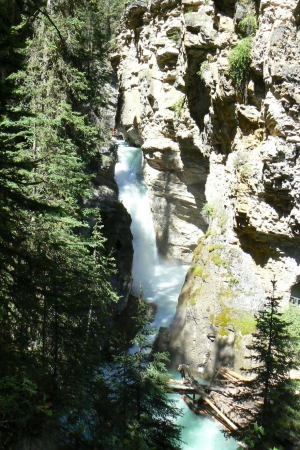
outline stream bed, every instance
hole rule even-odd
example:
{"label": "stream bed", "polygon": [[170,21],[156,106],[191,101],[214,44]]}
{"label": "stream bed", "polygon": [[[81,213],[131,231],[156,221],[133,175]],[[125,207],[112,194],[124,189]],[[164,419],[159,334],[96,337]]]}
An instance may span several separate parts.
{"label": "stream bed", "polygon": [[[118,160],[115,170],[115,178],[119,188],[119,198],[131,216],[132,220],[131,230],[133,235],[134,258],[132,274],[133,278],[132,293],[137,296],[141,287],[143,289],[145,301],[156,303],[157,311],[153,324],[157,329],[161,326],[169,326],[175,313],[177,302],[185,277],[188,267],[182,264],[167,260],[158,255],[151,210],[143,175],[142,166],[142,149],[128,146],[124,141],[118,141]],[[222,433],[218,424],[209,417],[202,418],[191,412],[178,394],[173,394],[172,398],[176,400],[177,406],[183,410],[182,416],[176,422],[186,427],[182,433],[182,439],[185,443],[182,449],[197,450],[236,450],[237,446],[236,442],[232,439],[227,440]]]}

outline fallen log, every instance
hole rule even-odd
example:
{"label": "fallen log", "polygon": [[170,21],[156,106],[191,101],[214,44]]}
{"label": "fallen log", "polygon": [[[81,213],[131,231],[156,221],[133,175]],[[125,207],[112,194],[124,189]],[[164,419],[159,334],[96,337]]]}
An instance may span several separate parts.
{"label": "fallen log", "polygon": [[204,402],[206,402],[224,421],[227,425],[229,429],[233,430],[237,430],[238,429],[236,425],[223,414],[208,397],[202,388],[199,384],[193,377],[190,372],[190,370],[188,366],[183,364],[179,366],[178,370],[179,370],[181,374],[185,372],[185,370],[188,374],[188,377],[191,385],[200,396]]}
{"label": "fallen log", "polygon": [[254,380],[255,378],[255,376],[251,377],[252,378],[247,378],[238,373],[233,371],[230,369],[222,367],[218,371],[218,373],[222,374],[223,377],[225,373],[227,375],[228,375],[238,380],[245,382],[250,382]]}
{"label": "fallen log", "polygon": [[172,391],[177,392],[184,392],[184,391],[188,392],[192,394],[196,394],[197,393],[194,388],[190,386],[186,386],[184,385],[180,386],[176,385],[177,386],[171,386]]}
{"label": "fallen log", "polygon": [[237,430],[238,429],[236,425],[223,414],[218,407],[216,407],[214,403],[206,396],[204,398],[202,397],[205,402],[220,416],[227,425],[229,429],[233,430]]}
{"label": "fallen log", "polygon": [[170,379],[165,383],[168,384],[183,385],[184,385],[183,381],[182,380],[178,380]]}
{"label": "fallen log", "polygon": [[[240,424],[240,420],[239,415],[242,410],[243,412],[243,416],[247,416],[247,420],[250,421],[255,417],[256,413],[256,411],[255,411],[248,407],[248,408],[242,406],[232,401],[227,398],[224,398],[224,396],[218,393],[214,392],[213,394],[212,392],[212,398],[214,401],[226,416],[231,418],[229,419],[233,419],[239,426]],[[238,413],[238,418],[237,416]]]}
{"label": "fallen log", "polygon": [[224,429],[231,431],[231,430],[221,417],[218,416],[206,405],[204,403],[200,406],[198,402],[198,407],[195,407],[195,406],[191,398],[190,398],[186,395],[182,395],[181,397],[185,402],[190,409],[196,414],[200,416],[206,415],[207,414],[211,416],[211,417],[222,425]]}
{"label": "fallen log", "polygon": [[202,415],[203,413],[195,406],[193,402],[187,395],[183,394],[181,397],[185,402],[190,409],[196,414],[198,415]]}
{"label": "fallen log", "polygon": [[227,395],[227,393],[237,394],[239,390],[239,388],[233,387],[227,387],[221,386],[215,385],[217,386],[209,386],[205,387],[205,391],[210,391],[221,392],[224,394],[222,395]]}
{"label": "fallen log", "polygon": [[[187,381],[183,382],[184,381],[180,380],[169,379],[166,383],[172,390],[178,392],[183,391],[196,392],[192,386],[189,386],[189,381],[187,384]],[[199,385],[206,391],[213,391],[225,393],[223,394],[226,395],[226,392],[236,393],[237,392],[237,388],[224,387],[216,385],[201,385],[203,384]]]}
{"label": "fallen log", "polygon": [[219,373],[224,379],[228,381],[232,384],[234,384],[238,382],[238,380],[232,376],[224,372],[224,373],[220,371]]}

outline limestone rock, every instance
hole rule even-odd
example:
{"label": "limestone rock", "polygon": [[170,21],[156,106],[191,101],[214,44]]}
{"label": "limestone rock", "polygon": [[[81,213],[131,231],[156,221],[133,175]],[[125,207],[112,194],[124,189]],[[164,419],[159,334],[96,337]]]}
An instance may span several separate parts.
{"label": "limestone rock", "polygon": [[[177,363],[190,362],[193,369],[208,377],[218,365],[224,364],[238,368],[247,363],[244,359],[255,312],[262,307],[265,298],[270,292],[272,278],[277,278],[277,295],[282,297],[282,307],[287,308],[291,290],[298,293],[300,281],[300,122],[300,69],[299,0],[262,0],[258,2],[234,0],[200,0],[164,1],[152,0],[146,8],[143,2],[130,6],[125,15],[118,38],[119,54],[111,56],[120,84],[118,125],[126,140],[143,148],[145,180],[148,186],[159,250],[167,257],[192,263],[181,294],[173,324],[164,336]],[[238,86],[230,76],[230,51],[240,41],[241,21],[257,14],[258,27],[252,39],[251,59],[245,86]]]}

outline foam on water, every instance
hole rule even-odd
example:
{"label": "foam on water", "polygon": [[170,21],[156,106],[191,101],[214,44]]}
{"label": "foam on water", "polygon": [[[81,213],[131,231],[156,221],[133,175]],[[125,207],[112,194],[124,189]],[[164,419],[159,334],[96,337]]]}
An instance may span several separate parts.
{"label": "foam on water", "polygon": [[[155,236],[151,210],[146,187],[143,177],[142,166],[142,154],[141,149],[129,146],[124,142],[119,140],[118,162],[115,169],[115,178],[119,188],[119,198],[131,216],[132,220],[131,229],[133,236],[134,257],[133,264],[133,280],[132,293],[138,295],[141,285],[144,292],[144,297],[147,301],[155,303],[158,307],[154,322],[154,327],[169,326],[175,313],[177,301],[181,290],[188,267],[181,264],[175,264],[160,257],[157,252]],[[182,438],[186,443],[182,448],[192,450],[235,450],[237,446],[234,440],[226,440],[218,425],[209,418],[201,418],[190,411],[179,395],[173,395],[178,407],[183,409],[183,416],[178,419],[178,423],[187,427],[183,430]]]}

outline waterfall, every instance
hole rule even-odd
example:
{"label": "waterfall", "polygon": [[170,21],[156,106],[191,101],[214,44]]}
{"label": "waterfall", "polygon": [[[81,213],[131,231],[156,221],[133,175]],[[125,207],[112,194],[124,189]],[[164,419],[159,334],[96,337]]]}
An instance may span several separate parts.
{"label": "waterfall", "polygon": [[179,294],[182,287],[188,266],[168,261],[159,256],[157,252],[154,229],[151,210],[146,187],[143,177],[142,166],[142,153],[139,148],[131,147],[123,142],[119,144],[118,161],[115,170],[115,178],[119,188],[119,198],[131,216],[132,220],[131,230],[133,235],[133,240],[134,254],[132,274],[133,278],[132,293],[137,296],[141,286],[144,292],[144,298],[149,302],[154,302],[158,307],[154,322],[154,326],[158,327],[163,326],[169,326],[174,315]]}
{"label": "waterfall", "polygon": [[[177,301],[184,281],[188,266],[168,261],[158,255],[155,240],[155,234],[150,205],[147,193],[147,188],[144,181],[142,167],[142,149],[128,146],[124,141],[119,141],[118,160],[115,170],[115,178],[119,188],[119,198],[131,216],[132,220],[131,230],[133,235],[134,258],[132,274],[133,278],[132,293],[137,296],[141,286],[144,292],[144,299],[157,305],[157,310],[153,325],[158,328],[162,326],[169,326],[175,313]],[[178,423],[187,427],[183,430],[182,438],[185,443],[182,447],[187,450],[236,450],[236,441],[226,439],[220,430],[218,425],[209,418],[201,418],[193,414],[178,395],[171,396],[178,402],[177,406],[183,410],[183,416],[178,419]],[[173,378],[177,375],[172,373]]]}

